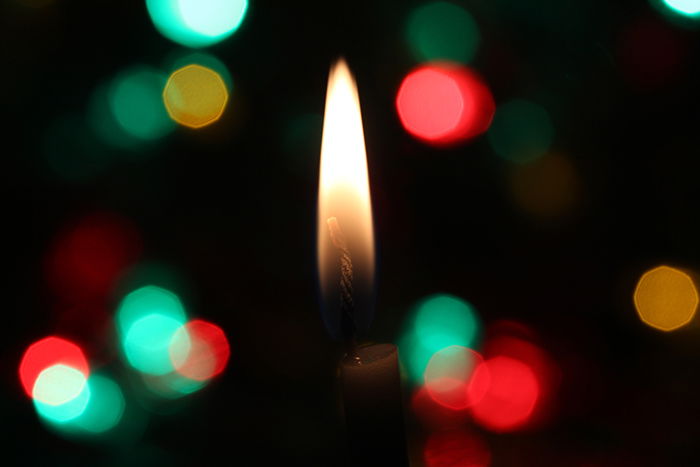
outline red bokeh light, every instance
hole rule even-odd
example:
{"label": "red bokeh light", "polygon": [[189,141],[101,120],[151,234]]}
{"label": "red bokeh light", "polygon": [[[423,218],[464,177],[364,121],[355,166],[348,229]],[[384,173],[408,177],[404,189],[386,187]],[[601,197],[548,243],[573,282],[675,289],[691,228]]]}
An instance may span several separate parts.
{"label": "red bokeh light", "polygon": [[34,385],[37,378],[42,371],[51,366],[58,364],[63,364],[71,367],[81,372],[87,378],[89,374],[89,365],[81,348],[76,344],[62,338],[51,336],[40,340],[31,345],[25,352],[20,363],[19,370],[20,381],[24,390],[29,397],[32,397]]}
{"label": "red bokeh light", "polygon": [[472,414],[476,422],[485,428],[497,432],[503,432],[514,431],[527,425],[531,418],[540,394],[540,388],[536,375],[526,363],[506,356],[497,356],[487,360],[475,370],[474,380],[486,377],[487,372],[490,378],[488,390],[482,399],[471,408]]}
{"label": "red bokeh light", "polygon": [[401,83],[396,100],[396,108],[402,124],[410,134],[428,143],[438,146],[452,145],[478,135],[486,131],[490,125],[495,111],[495,105],[490,90],[474,72],[465,67],[449,63],[433,63],[419,67],[409,73]]}
{"label": "red bokeh light", "polygon": [[488,389],[490,381],[486,373],[482,374],[480,378],[474,379],[475,369],[481,366],[483,359],[480,354],[468,348],[460,346],[451,346],[434,354],[426,368],[425,374],[425,386],[430,396],[436,403],[453,410],[463,410],[476,403],[484,396]]}
{"label": "red bokeh light", "polygon": [[214,324],[201,320],[194,320],[186,323],[185,328],[190,340],[190,349],[183,361],[173,358],[174,367],[179,374],[193,380],[200,381],[205,381],[221,373],[227,364],[230,354],[230,347],[227,339],[222,329]]}
{"label": "red bokeh light", "polygon": [[47,279],[57,295],[64,301],[71,303],[102,302],[108,298],[117,280],[126,268],[134,264],[141,251],[140,235],[129,221],[115,214],[107,213],[97,213],[82,218],[73,224],[66,227],[56,238],[47,258]]}
{"label": "red bokeh light", "polygon": [[491,463],[491,453],[489,448],[483,440],[475,433],[462,430],[457,431],[438,432],[431,435],[428,439],[424,447],[424,458],[426,467],[488,467]]}

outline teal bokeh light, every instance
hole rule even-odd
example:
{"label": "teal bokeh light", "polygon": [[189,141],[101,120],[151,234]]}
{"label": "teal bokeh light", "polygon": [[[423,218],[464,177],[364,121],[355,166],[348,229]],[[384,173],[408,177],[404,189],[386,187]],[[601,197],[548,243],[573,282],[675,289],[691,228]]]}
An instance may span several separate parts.
{"label": "teal bokeh light", "polygon": [[153,375],[163,375],[173,371],[174,369],[170,356],[170,347],[177,332],[184,324],[184,320],[180,320],[161,313],[152,313],[136,321],[128,328],[123,339],[123,347],[124,353],[130,365],[141,372]]}
{"label": "teal bokeh light", "polygon": [[545,154],[550,148],[554,135],[554,129],[548,112],[537,104],[521,99],[517,99],[504,104],[497,108],[494,118],[488,133],[488,139],[495,153],[511,162],[522,163],[530,162]]}
{"label": "teal bokeh light", "polygon": [[679,14],[687,17],[696,18],[700,18],[700,0],[661,0],[662,5],[674,13]]}
{"label": "teal bokeh light", "polygon": [[88,381],[91,396],[87,405],[83,413],[72,422],[78,427],[92,434],[99,434],[104,433],[116,427],[120,422],[124,412],[125,406],[125,401],[121,390],[117,384],[112,380],[104,376],[92,374]]}
{"label": "teal bokeh light", "polygon": [[430,359],[435,353],[447,347],[457,345],[470,348],[474,348],[480,336],[481,324],[473,307],[465,301],[453,296],[444,294],[437,294],[429,297],[421,301],[416,307],[413,315],[409,320],[406,328],[399,341],[399,346],[401,358],[410,378],[417,382],[423,380],[423,374]]}
{"label": "teal bokeh light", "polygon": [[162,101],[162,92],[168,77],[166,75],[148,67],[139,67],[125,71],[112,82],[108,92],[109,108],[114,120],[125,133],[139,141],[152,141],[163,137],[173,130],[175,126],[168,116]]}
{"label": "teal bokeh light", "polygon": [[58,424],[64,424],[75,419],[83,414],[89,402],[91,395],[89,384],[83,384],[82,390],[73,398],[61,404],[54,405],[43,402],[36,398],[33,399],[35,408],[38,414],[44,419],[50,422]]}
{"label": "teal bokeh light", "polygon": [[248,0],[147,0],[147,9],[152,20],[159,32],[169,39],[182,45],[195,48],[210,46],[227,38],[237,30],[245,17],[248,7]]}
{"label": "teal bokeh light", "polygon": [[186,320],[186,313],[183,305],[177,295],[170,291],[160,287],[152,285],[146,285],[130,293],[122,300],[117,311],[117,325],[118,329],[124,336],[135,322],[151,314],[156,314],[171,318],[175,321],[184,324]]}
{"label": "teal bokeh light", "polygon": [[406,24],[406,39],[411,50],[418,61],[448,60],[456,62],[467,63],[472,61],[476,53],[480,40],[480,36],[477,25],[470,13],[460,6],[446,1],[438,1],[423,5],[412,11]]}

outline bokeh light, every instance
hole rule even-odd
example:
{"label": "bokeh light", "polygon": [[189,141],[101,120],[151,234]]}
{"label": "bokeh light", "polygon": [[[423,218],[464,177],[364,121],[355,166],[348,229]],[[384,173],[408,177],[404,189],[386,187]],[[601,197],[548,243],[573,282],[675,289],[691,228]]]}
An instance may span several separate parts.
{"label": "bokeh light", "polygon": [[396,107],[401,123],[408,133],[425,142],[437,146],[449,146],[474,137],[486,131],[491,123],[494,112],[494,103],[490,90],[474,72],[467,68],[445,62],[423,65],[413,70],[403,79],[397,94]]}
{"label": "bokeh light", "polygon": [[171,74],[163,92],[163,99],[169,115],[176,123],[192,128],[200,128],[212,124],[220,118],[226,106],[228,99],[227,87],[224,81],[216,71],[200,65],[191,64],[177,70]]}
{"label": "bokeh light", "polygon": [[222,41],[231,35],[238,29],[244,18],[248,7],[248,0],[147,0],[147,9],[154,24],[161,34],[173,41],[188,47],[206,47]]}
{"label": "bokeh light", "polygon": [[175,371],[161,375],[156,375],[142,374],[143,383],[153,396],[160,398],[171,399],[171,400],[178,399],[193,393],[205,387],[208,381],[200,381],[188,378]]}
{"label": "bokeh light", "polygon": [[169,57],[166,61],[166,68],[168,71],[168,75],[177,70],[185,67],[189,65],[196,65],[213,70],[219,75],[224,82],[229,93],[231,92],[233,86],[233,82],[231,74],[227,67],[222,61],[212,54],[200,51],[195,51],[189,50],[185,53],[178,51]]}
{"label": "bokeh light", "polygon": [[489,382],[482,383],[489,387],[483,396],[471,409],[475,421],[485,428],[495,432],[506,432],[516,430],[526,425],[530,420],[534,409],[540,395],[540,390],[537,378],[530,366],[518,360],[504,356],[497,356],[487,360],[477,368],[474,376],[475,384],[482,384],[478,380],[488,378]]}
{"label": "bokeh light", "polygon": [[147,67],[138,67],[127,70],[118,76],[111,84],[109,91],[109,107],[114,119],[124,132],[136,140],[143,142],[154,141],[167,135],[174,127],[162,103],[161,94],[166,81],[166,76],[154,69]]}
{"label": "bokeh light", "polygon": [[186,314],[185,309],[178,296],[174,293],[161,287],[153,285],[146,285],[135,290],[128,294],[121,302],[117,311],[117,327],[124,336],[134,323],[143,318],[152,314],[158,314],[172,319],[183,324],[186,322]]}
{"label": "bokeh light", "polygon": [[65,423],[78,417],[83,413],[90,399],[90,389],[84,374],[76,369],[62,364],[52,366],[41,372],[35,383],[33,390],[33,402],[38,414],[48,421],[55,423]]}
{"label": "bokeh light", "polygon": [[172,363],[176,371],[183,376],[196,381],[206,381],[219,374],[224,370],[230,355],[230,349],[228,341],[222,329],[214,324],[201,320],[194,320],[189,322],[177,331],[170,345],[170,355]]}
{"label": "bokeh light", "polygon": [[426,467],[487,467],[491,465],[491,452],[488,446],[480,436],[473,432],[462,429],[461,430],[439,431],[431,434],[424,445],[423,456]]}
{"label": "bokeh light", "polygon": [[645,324],[662,331],[671,331],[682,327],[691,321],[695,314],[698,306],[698,293],[695,283],[690,275],[681,270],[667,266],[662,265],[645,272],[639,280],[634,293],[634,302],[638,315]]}
{"label": "bokeh light", "polygon": [[688,17],[695,18],[700,18],[700,0],[661,0],[661,3],[668,9],[672,12],[678,14]]}
{"label": "bokeh light", "polygon": [[[184,325],[183,321],[162,313],[151,313],[139,319],[129,326],[123,339],[123,347],[124,353],[130,365],[141,372],[156,375],[162,375],[174,371],[170,356],[171,344],[178,330]],[[189,347],[189,339],[179,339],[176,345]]]}
{"label": "bokeh light", "polygon": [[86,215],[67,225],[58,233],[48,254],[46,266],[47,280],[58,297],[68,302],[103,301],[108,299],[121,274],[137,260],[142,248],[139,232],[128,219],[114,213],[100,212]]}
{"label": "bokeh light", "polygon": [[400,355],[405,368],[413,381],[423,382],[425,369],[431,357],[437,352],[447,347],[454,345],[473,348],[479,336],[481,325],[472,306],[459,298],[450,295],[438,294],[429,297],[420,302],[416,307],[413,316],[408,319],[405,331],[399,340]]}
{"label": "bokeh light", "polygon": [[480,354],[466,347],[454,345],[445,348],[437,352],[431,357],[424,374],[426,387],[430,396],[438,403],[453,410],[463,410],[480,401],[488,389],[490,382],[487,373],[478,378],[473,378],[476,369],[484,362]]}
{"label": "bokeh light", "polygon": [[420,6],[411,12],[406,25],[406,37],[408,44],[417,60],[421,61],[442,60],[447,60],[464,63],[470,62],[475,56],[480,40],[478,28],[472,16],[463,8],[453,3],[442,1],[437,1]]}
{"label": "bokeh light", "polygon": [[122,392],[118,385],[111,379],[105,376],[94,374],[89,377],[88,383],[90,394],[89,401],[83,413],[73,421],[74,425],[92,434],[101,434],[113,429],[118,425],[122,418],[125,408],[125,400]]}
{"label": "bokeh light", "polygon": [[44,404],[56,406],[64,404],[78,396],[82,391],[87,381],[83,373],[69,366],[61,364],[57,364],[47,368],[40,373],[35,382],[32,395],[35,400]]}
{"label": "bokeh light", "polygon": [[579,199],[579,179],[570,158],[557,154],[548,154],[528,164],[514,166],[510,179],[510,187],[514,203],[525,213],[540,219],[554,219],[559,218],[569,213]]}
{"label": "bokeh light", "polygon": [[510,161],[518,163],[525,163],[533,161],[547,152],[551,146],[554,134],[554,129],[548,112],[537,104],[521,99],[517,99],[499,106],[494,117],[488,133],[488,138],[493,149],[496,154]]}
{"label": "bokeh light", "polygon": [[40,340],[29,346],[22,357],[19,368],[20,381],[25,392],[30,397],[34,397],[35,384],[40,374],[48,368],[58,365],[68,367],[81,373],[84,378],[88,377],[90,372],[88,363],[82,350],[79,346],[74,343],[59,337],[51,336]]}

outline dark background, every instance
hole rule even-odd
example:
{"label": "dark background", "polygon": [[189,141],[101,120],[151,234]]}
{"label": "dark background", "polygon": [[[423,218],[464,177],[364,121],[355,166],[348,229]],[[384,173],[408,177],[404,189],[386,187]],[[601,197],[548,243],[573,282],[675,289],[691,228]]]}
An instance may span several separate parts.
{"label": "dark background", "polygon": [[[698,32],[673,25],[644,1],[552,0],[462,2],[476,18],[483,40],[473,67],[488,81],[497,103],[524,96],[549,110],[556,132],[552,150],[571,158],[580,184],[578,203],[565,215],[541,221],[522,212],[513,201],[506,182],[513,165],[498,158],[483,137],[453,149],[434,149],[413,139],[402,129],[392,104],[402,77],[416,65],[405,44],[402,27],[416,1],[295,2],[254,0],[239,32],[207,50],[228,65],[235,87],[223,120],[197,133],[180,128],[153,147],[124,157],[88,179],[68,181],[54,175],[43,158],[42,136],[55,118],[83,111],[93,88],[134,63],[158,66],[177,46],[156,32],[141,1],[57,1],[39,9],[6,0],[0,6],[0,98],[3,116],[2,170],[6,268],[2,370],[2,458],[15,465],[343,465],[344,442],[334,377],[341,348],[326,335],[318,310],[315,271],[315,208],[323,106],[329,63],[342,53],[356,75],[361,98],[378,244],[378,311],[368,341],[396,341],[411,305],[428,294],[446,291],[474,304],[485,324],[512,318],[534,329],[563,372],[556,415],[550,424],[532,432],[484,436],[493,451],[493,466],[686,466],[699,465],[699,331],[694,325],[666,335],[643,325],[630,300],[635,281],[644,269],[662,262],[692,268],[700,262],[698,115]],[[112,347],[76,322],[56,317],[42,265],[55,234],[67,223],[95,210],[113,212],[131,220],[143,238],[142,260],[162,262],[179,271],[187,286],[181,294],[191,313],[221,325],[231,342],[232,354],[226,373],[205,390],[152,414],[142,434],[123,444],[65,440],[43,427],[20,387],[15,370],[26,346],[47,334],[61,334],[84,344],[95,360],[128,379]],[[293,131],[295,120],[307,116],[314,123]]]}

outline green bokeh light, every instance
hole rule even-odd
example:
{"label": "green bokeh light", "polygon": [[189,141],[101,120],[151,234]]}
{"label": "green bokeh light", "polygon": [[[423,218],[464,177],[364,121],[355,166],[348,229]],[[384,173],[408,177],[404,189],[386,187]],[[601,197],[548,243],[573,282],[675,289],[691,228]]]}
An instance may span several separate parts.
{"label": "green bokeh light", "polygon": [[168,77],[154,69],[143,67],[130,69],[118,76],[111,84],[108,97],[110,110],[115,120],[124,132],[135,139],[143,141],[152,141],[167,135],[175,126],[168,116],[162,101],[162,91]]}
{"label": "green bokeh light", "polygon": [[464,8],[452,3],[440,1],[426,4],[412,11],[406,25],[406,35],[407,41],[417,61],[442,60],[448,60],[465,63],[472,61],[476,53],[480,40],[478,28],[472,16]]}
{"label": "green bokeh light", "polygon": [[117,311],[117,328],[124,336],[135,322],[146,316],[153,314],[157,314],[171,318],[175,321],[183,324],[186,320],[186,313],[183,305],[177,295],[163,288],[152,285],[146,285],[128,294],[121,302]]}
{"label": "green bokeh light", "polygon": [[144,375],[144,381],[145,385],[152,394],[161,398],[172,399],[178,399],[193,393],[203,388],[207,383],[207,381],[197,381],[186,377],[174,371],[165,375],[155,376]]}
{"label": "green bokeh light", "polygon": [[[61,399],[65,394],[67,389],[70,392],[77,382],[82,385],[78,394],[73,396],[67,401],[55,405],[44,402],[35,396],[33,399],[35,408],[38,414],[44,419],[50,422],[58,424],[63,424],[73,420],[83,414],[89,402],[91,395],[89,384],[86,384],[85,377],[82,373],[77,370],[67,366],[58,364],[43,371],[42,375],[47,374],[47,371],[60,372],[62,375],[53,375],[43,380],[41,376],[36,380],[34,392],[39,392],[43,395],[42,400]],[[52,391],[56,391],[62,393],[57,395],[47,397],[47,394]],[[56,376],[63,380],[65,384],[56,384],[57,380]],[[48,387],[38,388],[45,384]]]}
{"label": "green bokeh light", "polygon": [[169,39],[185,46],[198,48],[212,45],[225,39],[234,33],[240,26],[246,14],[248,6],[247,0],[147,0],[147,9],[152,20],[159,32]]}
{"label": "green bokeh light", "polygon": [[437,352],[447,347],[455,345],[474,348],[480,334],[481,324],[472,306],[466,302],[454,296],[443,294],[429,296],[418,304],[412,317],[399,341],[400,357],[412,381],[422,381],[425,369],[431,357]]}
{"label": "green bokeh light", "polygon": [[114,381],[104,376],[98,375],[91,375],[88,381],[90,389],[91,396],[84,412],[72,422],[78,427],[88,432],[95,434],[105,433],[118,425],[124,413],[125,403],[124,397],[120,388]]}
{"label": "green bokeh light", "polygon": [[488,133],[488,138],[493,149],[498,155],[513,162],[522,163],[527,163],[545,154],[550,148],[554,134],[554,129],[549,115],[545,109],[534,103],[525,100],[517,99],[500,106],[497,110]]}
{"label": "green bokeh light", "polygon": [[673,12],[685,16],[695,18],[700,18],[700,0],[661,0],[664,6],[669,9]]}
{"label": "green bokeh light", "polygon": [[185,324],[183,320],[179,320],[171,316],[159,313],[152,313],[134,322],[127,330],[123,339],[123,350],[130,365],[141,372],[154,375],[162,375],[174,371],[170,356],[170,346],[177,331]]}

